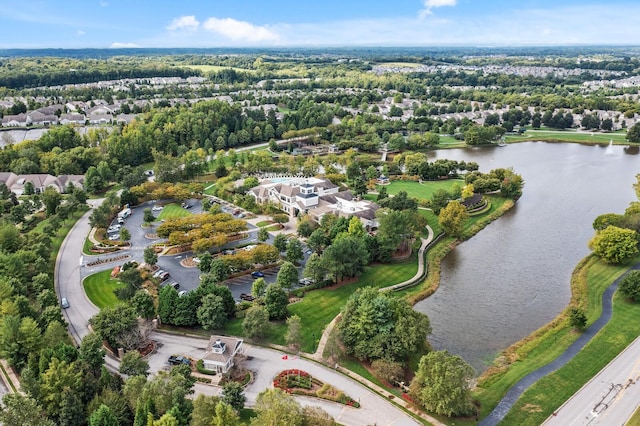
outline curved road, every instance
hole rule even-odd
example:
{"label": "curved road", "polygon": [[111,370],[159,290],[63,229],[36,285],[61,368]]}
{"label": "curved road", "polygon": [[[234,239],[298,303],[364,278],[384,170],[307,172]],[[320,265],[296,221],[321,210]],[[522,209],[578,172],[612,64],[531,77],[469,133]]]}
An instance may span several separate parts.
{"label": "curved road", "polygon": [[[312,398],[297,398],[301,404],[320,406],[342,424],[350,426],[359,426],[363,424],[374,424],[392,426],[412,426],[421,424],[391,403],[359,383],[329,368],[302,358],[282,360],[283,353],[270,349],[248,346],[244,351],[253,358],[246,366],[251,369],[257,371],[256,381],[246,389],[247,403],[252,406],[258,393],[272,386],[273,377],[282,369],[297,368],[304,369],[314,376],[337,387],[353,398],[360,401],[362,407],[358,409],[339,404]],[[59,297],[66,297],[71,305],[68,309],[63,310],[70,332],[78,344],[89,333],[88,320],[100,310],[91,303],[84,293],[81,277],[81,270],[84,257],[82,251],[85,238],[90,232],[89,218],[91,210],[78,220],[62,243],[56,262],[55,275],[55,287]],[[168,356],[174,353],[181,353],[196,359],[202,358],[208,340],[153,332],[153,339],[160,343],[157,352],[149,357],[150,371],[155,372],[165,368]],[[197,393],[215,394],[219,393],[219,388],[198,384],[195,388]],[[108,366],[113,370],[117,370],[117,362],[107,357]],[[106,258],[115,256],[100,256]]]}
{"label": "curved road", "polygon": [[[522,394],[531,386],[541,378],[552,373],[565,365],[608,323],[612,315],[612,298],[618,286],[619,281],[627,274],[625,273],[611,284],[604,292],[602,298],[602,312],[600,317],[588,328],[582,333],[576,341],[572,344],[558,357],[553,361],[546,365],[530,373],[515,384],[505,395],[493,411],[478,424],[478,426],[490,426],[497,425],[507,414]],[[635,265],[627,272],[640,269],[640,263]],[[640,394],[637,401],[640,402]]]}

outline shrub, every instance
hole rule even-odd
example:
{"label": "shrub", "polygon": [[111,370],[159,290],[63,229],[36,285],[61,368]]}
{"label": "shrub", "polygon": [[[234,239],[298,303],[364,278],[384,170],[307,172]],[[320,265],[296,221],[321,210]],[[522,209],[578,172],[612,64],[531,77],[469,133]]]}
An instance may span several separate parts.
{"label": "shrub", "polygon": [[217,373],[216,371],[210,370],[205,368],[202,359],[199,359],[196,363],[196,368],[199,373],[209,375],[216,375]]}

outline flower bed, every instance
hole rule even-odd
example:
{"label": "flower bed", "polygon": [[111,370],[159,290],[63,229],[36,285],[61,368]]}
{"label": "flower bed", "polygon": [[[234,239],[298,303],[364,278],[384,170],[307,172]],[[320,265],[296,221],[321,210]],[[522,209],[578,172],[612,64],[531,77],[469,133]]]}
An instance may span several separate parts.
{"label": "flower bed", "polygon": [[357,408],[361,405],[343,392],[326,383],[324,383],[313,377],[306,371],[295,369],[281,371],[275,378],[273,382],[273,386],[291,394],[296,394],[315,397],[336,402]]}

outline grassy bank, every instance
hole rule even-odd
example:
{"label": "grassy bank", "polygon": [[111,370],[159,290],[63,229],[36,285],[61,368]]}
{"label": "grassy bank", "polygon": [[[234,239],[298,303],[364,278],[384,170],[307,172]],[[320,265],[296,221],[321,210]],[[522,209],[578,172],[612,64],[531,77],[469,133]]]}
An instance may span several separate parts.
{"label": "grassy bank", "polygon": [[[497,404],[510,387],[527,374],[550,362],[562,353],[579,335],[568,325],[566,310],[550,323],[505,350],[492,367],[480,377],[474,396],[481,404],[481,417],[486,416]],[[599,317],[602,309],[602,295],[605,289],[633,263],[640,261],[640,256],[634,259],[629,265],[615,266],[604,264],[595,256],[589,256],[579,263],[574,272],[571,281],[572,295],[571,306],[578,306],[585,310],[589,325]],[[544,386],[542,391],[550,393],[541,399],[538,393],[525,393],[513,411],[525,417],[531,416],[539,420],[527,424],[538,424],[546,417],[598,371],[603,366],[601,356],[597,352],[581,362],[601,365],[596,369],[584,368],[579,372],[571,372],[575,375],[561,385],[573,389],[570,393],[552,391]],[[617,343],[613,352],[606,348],[597,349],[610,360],[640,332],[640,325],[617,329],[622,314],[623,321],[629,321],[627,304],[616,298],[612,320],[581,353],[580,357],[584,357],[583,353],[598,340],[611,344],[606,336],[614,331],[614,339],[626,342],[621,348]],[[516,420],[512,420],[507,424],[526,424]],[[558,374],[575,361],[573,361],[551,376]],[[625,307],[620,313],[620,306]],[[637,315],[638,311],[631,309]],[[612,328],[611,324],[618,324]],[[530,389],[537,388],[537,384]]]}
{"label": "grassy bank", "polygon": [[608,144],[611,140],[615,144],[630,144],[626,139],[626,132],[616,132],[608,133],[590,132],[571,130],[548,130],[542,129],[540,130],[527,130],[523,135],[509,135],[505,137],[507,143],[530,141],[568,142],[571,143],[597,144]]}

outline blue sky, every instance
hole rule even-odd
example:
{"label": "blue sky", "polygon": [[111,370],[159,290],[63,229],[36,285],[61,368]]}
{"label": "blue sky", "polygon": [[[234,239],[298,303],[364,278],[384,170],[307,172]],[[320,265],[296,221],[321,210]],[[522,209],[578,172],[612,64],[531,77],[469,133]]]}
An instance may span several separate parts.
{"label": "blue sky", "polygon": [[208,47],[281,46],[392,46],[602,44],[640,44],[640,3],[636,0],[614,0],[610,2],[585,0],[277,0],[9,0],[0,2],[0,48]]}

